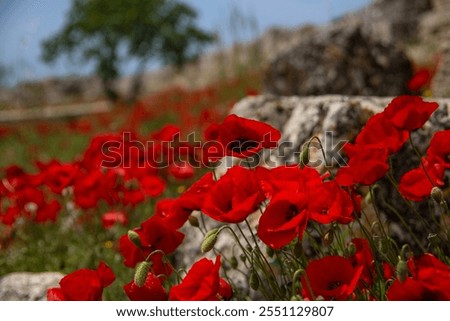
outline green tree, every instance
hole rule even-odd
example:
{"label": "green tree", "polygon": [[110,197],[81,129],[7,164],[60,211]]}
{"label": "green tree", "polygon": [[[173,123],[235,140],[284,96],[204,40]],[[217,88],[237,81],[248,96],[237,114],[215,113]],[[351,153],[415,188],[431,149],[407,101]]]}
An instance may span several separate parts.
{"label": "green tree", "polygon": [[189,6],[175,0],[74,0],[66,18],[65,24],[59,32],[42,43],[43,52],[42,57],[45,62],[54,62],[61,54],[67,54],[70,58],[78,57],[84,62],[95,62],[95,71],[101,78],[105,92],[109,98],[117,99],[118,95],[111,84],[121,73],[120,68],[124,62],[134,59],[138,60],[138,65],[128,99],[134,100],[139,93],[142,83],[142,74],[149,60],[157,60],[179,66],[196,57],[203,45],[210,43],[213,39],[212,34],[202,30],[195,25],[196,12]]}

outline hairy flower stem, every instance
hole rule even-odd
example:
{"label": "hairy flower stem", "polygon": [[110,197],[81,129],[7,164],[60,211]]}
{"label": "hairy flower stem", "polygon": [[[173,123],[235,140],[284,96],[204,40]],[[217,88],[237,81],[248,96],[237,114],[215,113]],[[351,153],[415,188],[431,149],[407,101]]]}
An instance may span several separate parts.
{"label": "hairy flower stem", "polygon": [[383,222],[381,216],[379,209],[375,200],[375,189],[372,185],[371,187],[370,185],[369,190],[372,201],[373,207],[375,211],[377,218],[378,221],[381,228],[380,229],[384,237],[387,238],[388,236],[384,228]]}
{"label": "hairy flower stem", "polygon": [[259,269],[263,272],[269,282],[272,286],[272,290],[277,290],[278,294],[280,298],[282,297],[280,285],[278,284],[276,275],[275,274],[270,263],[269,263],[259,247],[256,237],[253,232],[250,225],[246,219],[245,221],[255,243],[255,247],[253,247],[245,234],[239,224],[236,224],[238,229],[242,235],[246,242],[249,247],[254,249],[253,250],[251,255],[253,259],[253,254],[256,254],[258,261],[258,265]]}
{"label": "hairy flower stem", "polygon": [[419,157],[421,166],[429,181],[434,187],[435,185],[435,184],[433,180],[431,178],[427,170],[423,161],[422,156],[423,156],[415,145],[410,134],[409,138],[409,142],[414,151],[418,157]]}

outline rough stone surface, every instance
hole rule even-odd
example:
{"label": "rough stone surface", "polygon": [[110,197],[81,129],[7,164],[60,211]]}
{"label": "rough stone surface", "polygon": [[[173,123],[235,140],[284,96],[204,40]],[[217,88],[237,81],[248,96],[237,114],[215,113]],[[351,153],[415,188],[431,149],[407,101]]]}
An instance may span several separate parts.
{"label": "rough stone surface", "polygon": [[[385,106],[392,100],[387,97],[355,97],[334,95],[311,97],[282,97],[267,95],[246,98],[235,105],[231,112],[244,117],[256,119],[270,123],[282,132],[282,136],[279,147],[263,156],[267,166],[274,166],[282,164],[297,163],[300,147],[315,135],[322,141],[326,157],[329,165],[343,164],[343,153],[340,149],[346,141],[352,141],[369,118],[374,114],[382,111]],[[418,244],[402,231],[398,218],[392,210],[402,213],[403,217],[417,235],[426,242],[428,234],[436,232],[437,228],[432,222],[428,222],[429,226],[424,226],[417,216],[399,196],[396,190],[386,178],[377,183],[381,186],[379,196],[380,204],[384,204],[383,200],[391,200],[391,209],[385,206],[381,208],[385,216],[391,223],[390,227],[394,237],[401,243],[406,242],[417,248]],[[439,107],[422,129],[412,133],[411,138],[422,154],[425,152],[432,134],[436,131],[450,128],[450,99],[431,99],[439,103]],[[419,159],[407,143],[404,148],[392,157],[392,164],[397,182],[406,171],[419,166]],[[325,163],[319,150],[311,155],[311,161],[324,166]],[[418,213],[429,213],[428,204],[424,202],[415,204]]]}
{"label": "rough stone surface", "polygon": [[41,301],[46,300],[47,290],[49,288],[58,286],[61,279],[64,275],[60,273],[52,272],[35,273],[27,272],[16,272],[18,273],[13,273],[0,277],[0,301]]}
{"label": "rough stone surface", "polygon": [[429,47],[434,48],[438,53],[438,61],[436,73],[432,80],[431,89],[435,96],[450,96],[450,0],[432,0],[433,10],[424,15],[423,19],[420,22],[420,37],[422,42],[427,43]]}
{"label": "rough stone surface", "polygon": [[361,25],[355,24],[333,25],[316,31],[299,43],[295,47],[274,59],[266,71],[264,84],[265,92],[278,95],[316,95],[333,94],[390,96],[407,93],[406,84],[412,75],[412,65],[403,51],[394,43],[386,43],[364,33]]}
{"label": "rough stone surface", "polygon": [[432,0],[374,0],[371,4],[359,11],[343,17],[339,23],[347,24],[352,23],[360,24],[365,34],[368,34],[375,38],[388,43],[397,43],[404,44],[418,39],[419,23],[423,16],[432,9]]}

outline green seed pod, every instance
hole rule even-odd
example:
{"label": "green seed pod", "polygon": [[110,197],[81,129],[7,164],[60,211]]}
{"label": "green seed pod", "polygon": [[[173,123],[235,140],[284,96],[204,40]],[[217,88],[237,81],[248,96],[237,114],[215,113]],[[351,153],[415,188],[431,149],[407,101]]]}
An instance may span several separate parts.
{"label": "green seed pod", "polygon": [[406,261],[402,260],[399,260],[398,264],[397,262],[396,271],[397,279],[402,283],[405,281],[408,275],[408,267]]}
{"label": "green seed pod", "polygon": [[199,227],[200,226],[199,221],[197,217],[192,215],[189,215],[188,220],[191,226],[195,227]]}
{"label": "green seed pod", "polygon": [[151,265],[149,262],[145,261],[144,261],[137,264],[134,277],[134,282],[138,287],[142,287],[144,284],[147,278],[148,273],[150,269]]}
{"label": "green seed pod", "polygon": [[137,232],[136,232],[133,230],[129,230],[127,234],[129,239],[133,244],[139,248],[143,247],[141,242],[140,237]]}
{"label": "green seed pod", "polygon": [[217,241],[217,237],[218,237],[217,233],[215,233],[208,235],[208,233],[205,237],[201,245],[201,252],[204,253],[208,252],[213,249]]}
{"label": "green seed pod", "polygon": [[255,291],[259,289],[260,284],[258,275],[255,270],[252,270],[251,275],[250,273],[249,284],[251,288],[251,289],[255,290]]}

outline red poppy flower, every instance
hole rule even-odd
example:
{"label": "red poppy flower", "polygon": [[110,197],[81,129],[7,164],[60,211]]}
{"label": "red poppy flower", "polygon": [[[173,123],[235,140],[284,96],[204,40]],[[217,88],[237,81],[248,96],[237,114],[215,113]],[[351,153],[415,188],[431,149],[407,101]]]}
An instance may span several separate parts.
{"label": "red poppy flower", "polygon": [[202,212],[214,219],[221,222],[234,223],[238,223],[244,221],[247,217],[258,209],[260,204],[265,198],[254,172],[239,166],[234,166],[228,170],[210,190],[206,197],[202,208]]}
{"label": "red poppy flower", "polygon": [[364,145],[357,145],[345,144],[344,149],[350,159],[347,166],[340,168],[336,175],[336,182],[342,186],[352,186],[355,184],[370,185],[376,182],[385,176],[388,170],[387,157],[388,159],[388,150],[386,149],[371,148]]}
{"label": "red poppy flower", "polygon": [[195,263],[188,272],[180,284],[172,287],[169,293],[169,299],[175,301],[209,301],[218,300],[218,295],[220,287],[220,278],[219,274],[220,264],[220,255],[216,259],[215,263],[207,258],[203,258]]}
{"label": "red poppy flower", "polygon": [[407,84],[407,88],[411,91],[416,92],[425,88],[429,86],[432,76],[432,74],[429,69],[425,68],[424,68],[417,70]]}
{"label": "red poppy flower", "polygon": [[407,96],[405,95],[394,98],[384,110],[385,117],[395,126],[399,129],[403,130],[412,131],[421,128],[430,117],[433,112],[440,106],[434,102],[425,102],[421,97],[415,96]]}
{"label": "red poppy flower", "polygon": [[123,161],[122,152],[122,146],[123,140],[121,134],[102,134],[93,138],[84,153],[83,158],[80,163],[83,168],[88,170],[97,169],[102,167],[113,168],[121,166]]}
{"label": "red poppy flower", "polygon": [[450,268],[442,262],[430,254],[425,254],[419,257],[408,259],[408,266],[411,273],[402,284],[399,280],[395,280],[388,289],[387,296],[388,300],[397,301],[423,301],[427,300],[448,301],[450,300]]}
{"label": "red poppy flower", "polygon": [[7,197],[15,197],[22,189],[27,188],[37,188],[41,183],[41,175],[30,175],[25,173],[23,169],[15,165],[11,165],[5,169],[5,176],[0,182],[0,192],[4,193]]}
{"label": "red poppy flower", "polygon": [[154,198],[160,196],[164,191],[166,187],[166,183],[161,177],[154,175],[149,175],[151,176],[146,176],[140,179],[140,187],[145,196],[149,196]]}
{"label": "red poppy flower", "polygon": [[[172,226],[168,226],[160,217],[151,217],[151,218],[142,223],[140,228],[134,229],[134,230],[139,236],[143,247],[139,248],[129,240],[127,235],[122,236],[119,241],[119,247],[120,251],[124,257],[124,265],[133,268],[138,263],[145,260],[147,256],[156,250],[160,250],[166,254],[172,253],[181,243],[185,235],[177,231]],[[162,255],[153,255],[151,259],[153,263],[153,272],[158,275],[161,274],[166,274],[166,268],[160,260]]]}
{"label": "red poppy flower", "polygon": [[201,210],[206,196],[210,189],[215,183],[212,173],[208,172],[184,192],[181,196],[176,199],[165,199],[157,202],[155,212],[155,216],[159,217],[165,224],[169,225],[173,228],[177,229],[183,226],[192,212],[196,210]]}
{"label": "red poppy flower", "polygon": [[287,165],[285,166],[279,166],[272,169],[268,169],[263,167],[257,167],[255,171],[257,177],[260,182],[261,187],[268,199],[272,198],[276,194],[284,190],[307,190],[311,188],[311,186],[322,184],[322,178],[316,169],[308,167],[301,168],[297,165]]}
{"label": "red poppy flower", "polygon": [[62,164],[56,160],[52,160],[49,164],[44,165],[39,163],[38,166],[40,168],[43,182],[52,192],[57,194],[61,194],[64,188],[73,185],[74,180],[78,170],[78,166],[71,164]]}
{"label": "red poppy flower", "polygon": [[167,124],[158,131],[151,134],[151,137],[156,140],[162,141],[169,142],[173,141],[175,137],[176,136],[180,134],[180,129],[178,126],[171,124]]}
{"label": "red poppy flower", "polygon": [[128,221],[127,217],[124,212],[116,211],[111,211],[113,212],[108,212],[103,214],[102,217],[102,224],[104,228],[108,229],[117,224],[124,225],[126,225]]}
{"label": "red poppy flower", "polygon": [[219,282],[218,297],[220,299],[225,300],[229,300],[232,298],[233,292],[231,287],[229,283],[224,279],[220,278]]}
{"label": "red poppy flower", "polygon": [[385,112],[382,112],[371,117],[356,138],[355,142],[357,147],[363,145],[367,148],[376,149],[387,149],[389,155],[398,151],[409,138],[409,132],[398,128],[391,123],[390,119],[388,119]]}
{"label": "red poppy flower", "polygon": [[113,271],[103,262],[101,262],[96,270],[85,269],[81,269],[71,273],[62,278],[60,282],[60,288],[52,288],[47,291],[47,300],[70,301],[97,301],[102,300],[103,289],[111,284],[115,279]]}
{"label": "red poppy flower", "polygon": [[145,281],[142,287],[138,286],[132,281],[124,286],[125,292],[129,299],[133,301],[163,301],[167,300],[167,294],[161,283],[161,280],[157,276],[150,272],[149,272]]}
{"label": "red poppy flower", "polygon": [[400,180],[399,191],[405,198],[415,201],[421,201],[430,196],[431,191],[434,186],[443,186],[444,184],[445,167],[439,163],[436,158],[422,157],[422,165],[404,174]]}
{"label": "red poppy flower", "polygon": [[311,289],[309,287],[304,276],[302,278],[302,292],[303,296],[311,300],[314,297],[322,296],[326,300],[346,300],[352,295],[359,281],[363,268],[362,266],[353,267],[351,260],[345,258],[340,256],[328,256],[321,259],[311,261],[305,271],[310,285]]}
{"label": "red poppy flower", "polygon": [[308,222],[308,213],[307,209],[308,203],[308,199],[306,193],[287,191],[283,191],[274,196],[260,218],[257,232],[260,239],[267,245],[276,249],[280,248],[288,244],[297,237],[301,238]]}
{"label": "red poppy flower", "polygon": [[373,283],[373,276],[375,275],[374,260],[372,252],[369,243],[367,239],[359,238],[354,238],[350,241],[355,245],[356,251],[350,259],[352,263],[353,267],[363,266],[360,285],[369,286]]}
{"label": "red poppy flower", "polygon": [[426,154],[431,157],[436,157],[442,165],[446,167],[446,168],[450,168],[450,130],[446,130],[435,132],[431,140],[428,148]]}
{"label": "red poppy flower", "polygon": [[193,177],[195,173],[193,168],[189,163],[184,161],[185,162],[180,162],[174,163],[170,165],[169,170],[170,174],[175,178],[181,180],[189,179]]}
{"label": "red poppy flower", "polygon": [[267,124],[259,121],[243,118],[233,114],[226,117],[223,123],[219,125],[214,124],[207,128],[205,132],[205,136],[206,140],[218,141],[224,148],[226,155],[242,158],[246,158],[256,153],[264,148],[273,148],[277,146],[277,143],[281,136],[280,132],[278,130]]}
{"label": "red poppy flower", "polygon": [[0,221],[5,225],[10,226],[14,225],[15,222],[20,215],[20,208],[17,206],[9,206],[4,212],[0,212]]}
{"label": "red poppy flower", "polygon": [[58,214],[61,209],[61,207],[60,203],[56,200],[52,200],[51,202],[47,203],[46,202],[43,206],[39,206],[34,216],[33,220],[38,223],[50,221],[55,222],[57,219]]}
{"label": "red poppy flower", "polygon": [[351,197],[347,192],[340,188],[338,184],[334,181],[329,181],[318,185],[314,185],[309,191],[309,202],[308,207],[310,220],[311,219],[322,224],[328,224],[333,222],[337,222],[343,224],[348,224],[354,220],[353,214],[353,203]]}
{"label": "red poppy flower", "polygon": [[75,204],[79,207],[83,209],[93,208],[97,206],[99,200],[103,198],[103,193],[105,192],[104,183],[105,176],[101,172],[94,170],[88,173],[83,171],[78,172],[74,182],[74,198]]}

